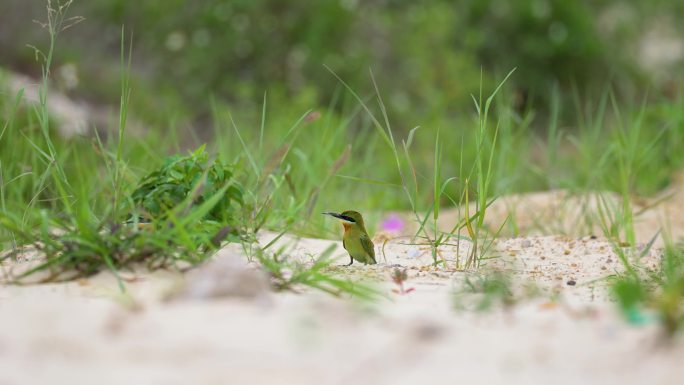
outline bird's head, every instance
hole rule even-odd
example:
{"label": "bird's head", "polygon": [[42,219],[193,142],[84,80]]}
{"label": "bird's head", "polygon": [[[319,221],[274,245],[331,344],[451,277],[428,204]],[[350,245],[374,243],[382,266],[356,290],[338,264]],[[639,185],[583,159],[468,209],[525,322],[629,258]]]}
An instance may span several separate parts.
{"label": "bird's head", "polygon": [[323,214],[332,216],[341,220],[345,230],[352,228],[357,227],[365,231],[365,227],[362,215],[356,211],[347,210],[341,213],[327,212]]}

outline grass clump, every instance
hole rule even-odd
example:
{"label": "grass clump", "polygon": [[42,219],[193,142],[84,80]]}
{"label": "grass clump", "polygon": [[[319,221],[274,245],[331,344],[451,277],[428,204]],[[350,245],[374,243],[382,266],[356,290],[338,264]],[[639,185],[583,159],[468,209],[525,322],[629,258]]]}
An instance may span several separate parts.
{"label": "grass clump", "polygon": [[665,249],[659,266],[653,270],[633,267],[632,271],[616,278],[612,285],[612,291],[623,314],[630,323],[639,325],[655,320],[660,324],[664,337],[669,339],[684,329],[684,245],[680,244],[676,245],[670,243]]}
{"label": "grass clump", "polygon": [[29,253],[38,265],[11,277],[12,282],[18,283],[38,272],[44,272],[40,282],[61,281],[90,276],[108,267],[115,273],[121,269],[131,269],[140,263],[151,269],[193,265],[201,262],[231,234],[235,238],[239,232],[237,212],[241,203],[241,187],[233,178],[232,166],[216,161],[206,167],[207,157],[204,146],[187,156],[170,157],[159,169],[143,178],[129,200],[143,211],[143,222],[137,216],[125,223],[107,213],[101,217],[87,205],[88,197],[82,195],[68,212],[72,215],[55,216],[42,209],[37,213],[38,230],[26,230],[22,223],[22,218],[7,212],[0,215],[0,227],[8,231],[22,247],[14,249],[2,257],[2,261]]}
{"label": "grass clump", "polygon": [[539,295],[539,290],[536,286],[528,284],[516,284],[513,277],[510,272],[495,270],[466,275],[459,288],[454,292],[453,301],[454,307],[458,310],[466,310],[487,311],[499,308],[509,308],[517,304],[535,297]]}

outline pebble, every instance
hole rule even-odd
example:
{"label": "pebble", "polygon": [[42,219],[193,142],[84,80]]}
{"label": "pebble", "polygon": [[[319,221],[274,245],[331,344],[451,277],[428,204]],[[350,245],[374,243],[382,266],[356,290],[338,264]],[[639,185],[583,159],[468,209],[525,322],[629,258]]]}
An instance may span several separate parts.
{"label": "pebble", "polygon": [[411,258],[416,258],[420,256],[420,250],[416,248],[412,248],[407,252],[407,256]]}

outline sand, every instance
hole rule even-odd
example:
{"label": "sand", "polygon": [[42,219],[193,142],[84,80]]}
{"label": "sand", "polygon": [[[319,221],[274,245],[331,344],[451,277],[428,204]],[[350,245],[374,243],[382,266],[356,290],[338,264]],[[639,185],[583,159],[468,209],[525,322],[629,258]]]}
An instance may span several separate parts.
{"label": "sand", "polygon": [[[682,384],[684,344],[680,337],[668,346],[662,344],[656,320],[648,318],[636,325],[626,322],[611,299],[607,280],[623,270],[611,243],[600,237],[568,233],[499,239],[492,247],[492,256],[477,272],[454,269],[459,259],[466,258],[470,245],[467,241],[440,249],[446,266],[434,269],[429,246],[408,244],[408,238],[392,238],[383,245],[382,234],[376,238],[379,265],[331,268],[344,276],[362,280],[375,286],[384,297],[374,302],[337,298],[312,290],[276,293],[269,291],[268,279],[251,264],[236,245],[224,248],[207,264],[189,274],[165,271],[126,273],[127,293],[121,293],[112,274],[102,273],[89,279],[69,283],[26,286],[0,286],[0,385],[53,383],[62,384],[412,384]],[[481,313],[473,309],[483,296],[463,292],[466,279],[475,282],[493,271],[502,271],[512,278],[513,304],[499,305]],[[333,243],[338,265],[349,261],[337,241],[285,237],[278,242],[289,248],[291,257],[306,263]],[[408,293],[400,295],[390,277],[396,267],[406,268]],[[637,263],[647,269],[657,268],[660,252],[656,247]],[[650,236],[639,231],[637,248],[643,249]],[[259,235],[263,244],[276,235],[265,232]],[[528,200],[517,196],[518,203],[539,200],[541,192]],[[551,202],[559,192],[551,192],[542,201]],[[662,212],[647,214],[657,218]]]}

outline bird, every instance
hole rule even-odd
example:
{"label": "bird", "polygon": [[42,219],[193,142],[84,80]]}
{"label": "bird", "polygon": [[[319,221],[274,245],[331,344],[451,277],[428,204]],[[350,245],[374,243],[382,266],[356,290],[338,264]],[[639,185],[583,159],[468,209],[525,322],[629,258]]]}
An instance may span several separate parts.
{"label": "bird", "polygon": [[370,238],[365,227],[362,215],[356,211],[347,210],[341,213],[327,212],[322,214],[332,216],[341,220],[344,228],[343,242],[343,246],[349,254],[350,258],[350,262],[346,266],[352,265],[355,260],[365,264],[376,264],[374,245]]}

